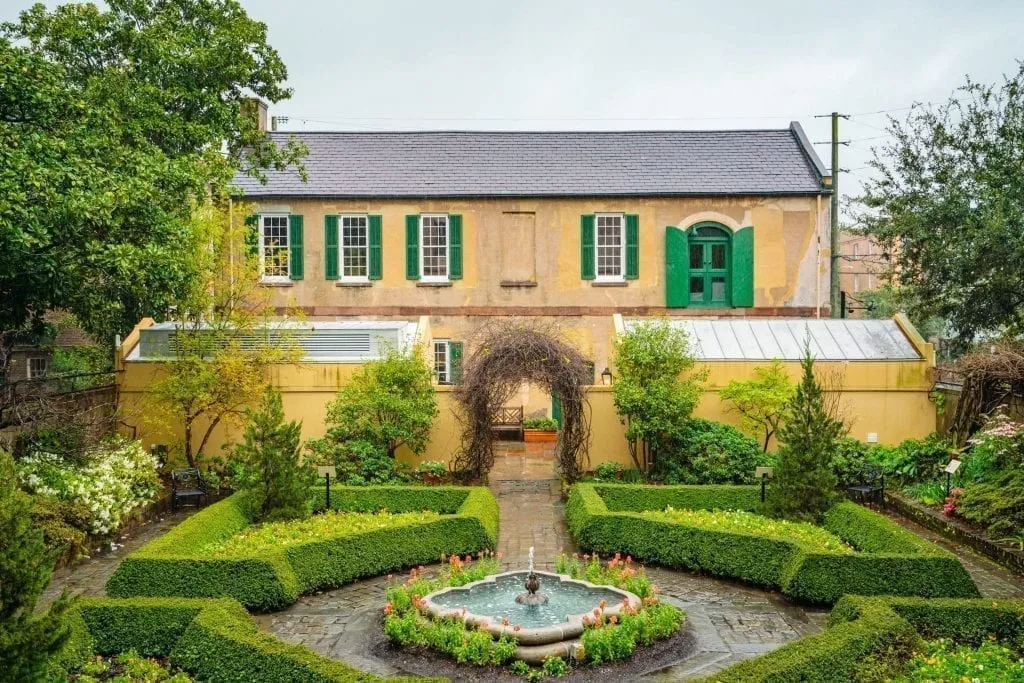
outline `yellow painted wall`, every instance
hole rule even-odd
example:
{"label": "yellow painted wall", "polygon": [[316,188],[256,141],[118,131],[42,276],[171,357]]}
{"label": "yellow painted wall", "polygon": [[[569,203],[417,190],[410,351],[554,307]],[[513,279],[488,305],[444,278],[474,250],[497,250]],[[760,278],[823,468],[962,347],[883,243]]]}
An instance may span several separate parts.
{"label": "yellow painted wall", "polygon": [[[932,381],[927,361],[880,363],[882,362],[817,363],[822,372],[837,371],[843,379],[842,408],[853,436],[862,440],[875,433],[880,443],[896,443],[910,437],[922,438],[936,428],[936,408],[928,396]],[[281,389],[286,416],[303,421],[303,439],[321,436],[325,430],[323,422],[327,403],[332,400],[338,388],[360,366],[352,364],[323,363],[276,367],[268,378]],[[174,442],[176,433],[160,417],[160,409],[146,401],[146,388],[161,371],[161,363],[127,361],[119,364],[120,400],[126,422],[137,426],[139,436],[145,445]],[[590,467],[612,460],[628,466],[630,460],[623,427],[614,409],[610,387],[595,386],[588,390],[591,413]],[[413,463],[424,459],[449,461],[460,444],[461,427],[457,419],[451,387],[437,387],[439,412],[432,429],[430,446],[419,460],[406,451],[399,456]],[[716,390],[732,379],[746,378],[756,363],[740,362],[700,363],[709,370],[707,390],[695,412],[697,416],[732,423],[736,421],[719,400]],[[232,427],[218,427],[206,453],[217,454],[225,441],[240,438],[240,430]],[[800,374],[798,363],[785,363],[794,379]]]}
{"label": "yellow painted wall", "polygon": [[[753,225],[755,240],[755,307],[813,307],[827,298],[828,252],[818,253],[818,233],[824,229],[827,204],[816,197],[741,197],[731,198],[514,199],[393,201],[331,200],[300,200],[257,203],[260,212],[285,212],[304,215],[304,280],[274,288],[278,306],[304,306],[312,315],[335,308],[365,307],[365,315],[375,315],[374,309],[399,306],[420,307],[660,307],[665,305],[665,276],[664,247],[666,226],[688,227],[703,220],[718,221],[731,230]],[[640,278],[612,287],[580,279],[580,215],[601,212],[638,214],[640,222]],[[457,213],[463,216],[464,277],[448,287],[427,287],[405,277],[405,215],[422,213]],[[324,216],[344,213],[382,215],[383,278],[366,286],[350,286],[324,278]],[[502,281],[536,280],[533,287],[502,285]]]}

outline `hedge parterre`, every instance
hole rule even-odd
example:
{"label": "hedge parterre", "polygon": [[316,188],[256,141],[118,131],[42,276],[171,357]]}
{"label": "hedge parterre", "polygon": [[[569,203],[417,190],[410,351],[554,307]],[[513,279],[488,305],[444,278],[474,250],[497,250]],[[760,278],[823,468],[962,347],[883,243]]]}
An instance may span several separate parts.
{"label": "hedge parterre", "polygon": [[[254,611],[273,611],[289,605],[303,593],[338,586],[357,578],[377,575],[433,561],[443,554],[466,554],[493,547],[497,541],[498,507],[493,495],[483,487],[453,487],[372,486],[368,487],[331,487],[331,511],[366,513],[388,511],[389,515],[378,515],[374,523],[340,515],[332,533],[279,545],[236,541],[232,538],[248,532],[260,536],[245,511],[251,508],[236,494],[205,509],[127,557],[108,580],[107,593],[113,597],[171,596],[184,597],[231,597]],[[322,487],[314,491],[315,506],[322,510],[326,497]],[[296,526],[330,524],[331,519],[295,522]]]}
{"label": "hedge parterre", "polygon": [[960,644],[975,646],[994,640],[1015,642],[1024,637],[1024,601],[1008,601],[985,599],[940,599],[846,596],[835,605],[829,619],[829,626],[824,632],[795,641],[766,655],[739,663],[708,678],[704,683],[744,683],[758,681],[853,681],[868,661],[907,660],[925,647],[922,639],[946,638]]}
{"label": "hedge parterre", "polygon": [[978,597],[974,582],[955,556],[903,529],[874,512],[850,502],[839,503],[827,512],[821,527],[856,550],[852,553],[818,549],[774,532],[758,533],[754,524],[747,530],[710,523],[699,515],[673,517],[670,513],[647,514],[671,509],[757,511],[759,489],[755,486],[655,486],[600,484],[576,484],[571,490],[565,512],[570,530],[583,549],[606,553],[621,552],[639,560],[707,572],[781,590],[788,597],[811,603],[832,604],[845,594],[938,597]]}
{"label": "hedge parterre", "polygon": [[188,673],[198,680],[227,681],[318,683],[376,683],[386,679],[359,671],[343,663],[322,657],[304,647],[286,643],[259,631],[255,623],[238,602],[230,599],[150,598],[111,599],[106,598],[92,598],[80,600],[69,616],[73,634],[61,656],[59,666],[71,671],[91,654],[110,655],[133,651],[144,657],[167,658],[171,665]]}

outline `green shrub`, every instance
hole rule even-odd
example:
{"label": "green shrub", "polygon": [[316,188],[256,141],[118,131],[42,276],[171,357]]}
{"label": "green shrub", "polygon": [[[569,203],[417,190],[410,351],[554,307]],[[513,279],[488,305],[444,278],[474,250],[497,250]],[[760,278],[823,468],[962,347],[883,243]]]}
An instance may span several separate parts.
{"label": "green shrub", "polygon": [[43,533],[32,522],[30,497],[18,490],[14,472],[14,461],[9,453],[0,449],[0,663],[0,679],[33,681],[41,677],[52,655],[60,650],[72,634],[64,616],[70,604],[68,598],[62,597],[41,614],[34,613],[37,601],[52,577],[53,558],[46,550]]}
{"label": "green shrub", "polygon": [[640,513],[647,519],[662,520],[685,525],[705,527],[714,527],[724,532],[735,532],[755,535],[794,542],[807,550],[828,553],[848,554],[853,551],[840,538],[820,527],[805,523],[774,519],[746,511],[718,511],[675,509],[670,507],[662,512],[646,512]]}
{"label": "green shrub", "polygon": [[1018,534],[1024,527],[1024,469],[1019,468],[998,474],[987,481],[967,484],[957,499],[957,513],[967,520],[984,528],[996,538],[1006,537]]}
{"label": "green shrub", "polygon": [[864,670],[865,661],[873,664],[880,660],[905,662],[921,644],[921,637],[950,639],[971,644],[983,642],[989,636],[1010,640],[1024,636],[1024,602],[983,599],[932,599],[846,596],[836,604],[830,616],[828,628],[822,633],[800,639],[761,657],[745,661],[706,678],[707,683],[744,683],[756,681],[848,681]]}
{"label": "green shrub", "polygon": [[31,518],[34,524],[43,532],[45,545],[54,558],[74,560],[88,551],[88,536],[85,530],[89,528],[90,512],[83,504],[35,494],[32,498]]}
{"label": "green shrub", "polygon": [[304,518],[310,514],[310,487],[313,483],[314,475],[310,467],[301,463],[300,446],[301,424],[295,421],[285,422],[281,392],[268,384],[259,410],[247,410],[249,423],[244,432],[244,441],[235,448],[234,457],[242,465],[240,474],[234,478],[237,490],[248,493],[245,499],[254,505],[253,517],[261,522]]}
{"label": "green shrub", "polygon": [[762,455],[762,450],[757,441],[730,425],[699,418],[690,418],[684,422],[678,431],[678,437],[672,448],[666,450],[652,468],[652,476],[669,484],[739,484],[753,482],[754,471]]}
{"label": "green shrub", "polygon": [[808,342],[801,364],[802,378],[786,407],[784,421],[778,433],[779,448],[773,481],[764,508],[767,514],[774,517],[816,522],[835,501],[836,478],[832,470],[831,461],[837,442],[846,435],[846,426],[838,416],[836,393],[828,396],[814,372],[814,361]]}
{"label": "green shrub", "polygon": [[538,418],[531,418],[523,421],[523,428],[547,431],[558,431],[559,425],[557,421],[551,418],[545,417]]}
{"label": "green shrub", "polygon": [[357,578],[376,575],[435,560],[443,554],[476,552],[497,543],[498,505],[488,490],[481,488],[439,487],[332,487],[331,509],[371,513],[384,509],[397,513],[435,509],[439,514],[419,522],[359,531],[337,537],[273,547],[246,556],[216,557],[196,551],[221,545],[250,526],[243,494],[236,494],[201,511],[162,536],[126,557],[107,583],[108,594],[117,597],[154,596],[209,597],[232,597],[253,610],[268,611],[282,608],[295,600],[301,593],[340,585]]}
{"label": "green shrub", "polygon": [[831,459],[831,466],[839,487],[844,488],[864,483],[867,472],[873,466],[878,466],[881,470],[881,456],[879,452],[880,446],[876,444],[868,444],[852,437],[845,437],[836,441],[835,447]]}
{"label": "green shrub", "polygon": [[823,527],[859,551],[851,554],[814,552],[793,541],[739,531],[727,531],[715,524],[680,523],[642,513],[662,510],[666,507],[698,509],[757,509],[757,487],[660,487],[578,484],[571,489],[565,512],[569,527],[581,548],[606,553],[621,552],[639,560],[737,578],[761,586],[776,587],[792,598],[815,603],[833,603],[845,593],[972,597],[979,593],[958,558],[867,509],[848,502],[836,505],[825,514]]}
{"label": "green shrub", "polygon": [[309,681],[366,682],[380,681],[378,677],[358,671],[340,662],[326,659],[301,646],[287,644],[271,636],[261,633],[241,605],[229,599],[146,598],[119,599],[84,599],[76,608],[85,624],[95,652],[104,656],[133,650],[144,656],[168,657],[171,663],[200,680],[272,682],[284,681],[305,682]]}

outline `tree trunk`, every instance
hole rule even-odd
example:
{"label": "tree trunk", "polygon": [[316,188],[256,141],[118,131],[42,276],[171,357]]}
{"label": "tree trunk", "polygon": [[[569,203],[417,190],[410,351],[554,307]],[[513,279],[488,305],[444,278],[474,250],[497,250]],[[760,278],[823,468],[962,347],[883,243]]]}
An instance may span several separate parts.
{"label": "tree trunk", "polygon": [[192,468],[196,468],[195,459],[192,449],[192,419],[186,418],[184,422],[184,454],[189,467]]}

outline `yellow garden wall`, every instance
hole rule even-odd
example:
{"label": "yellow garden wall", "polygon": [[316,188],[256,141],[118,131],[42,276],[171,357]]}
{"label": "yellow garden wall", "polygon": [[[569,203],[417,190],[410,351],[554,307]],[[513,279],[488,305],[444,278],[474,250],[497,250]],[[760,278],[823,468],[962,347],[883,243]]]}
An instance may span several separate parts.
{"label": "yellow garden wall", "polygon": [[[910,437],[924,437],[936,428],[935,405],[929,401],[930,375],[925,362],[870,362],[822,363],[817,367],[828,370],[837,369],[843,378],[842,407],[854,437],[864,440],[873,432],[880,443],[896,443]],[[333,399],[338,387],[359,368],[356,364],[308,363],[274,368],[268,378],[282,390],[285,411],[288,418],[302,421],[304,440],[323,435],[326,404]],[[137,434],[147,447],[154,443],[174,443],[176,434],[160,416],[160,409],[146,402],[146,389],[161,371],[161,363],[129,361],[120,365],[120,403],[126,422],[137,426]],[[595,386],[588,389],[591,414],[590,467],[612,460],[627,466],[631,463],[622,425],[614,409],[611,387]],[[424,459],[449,461],[460,444],[461,426],[456,416],[452,387],[437,387],[439,411],[433,426],[428,450],[420,459],[405,451],[399,456],[413,464]],[[731,379],[747,377],[757,363],[735,362],[700,363],[709,370],[708,388],[695,412],[697,416],[734,424],[735,418],[719,400],[717,390]],[[220,426],[214,433],[206,454],[217,455],[223,442],[240,439],[240,430],[230,426]],[[799,375],[798,363],[785,363],[794,379]],[[537,407],[549,407],[549,398],[536,399]]]}

